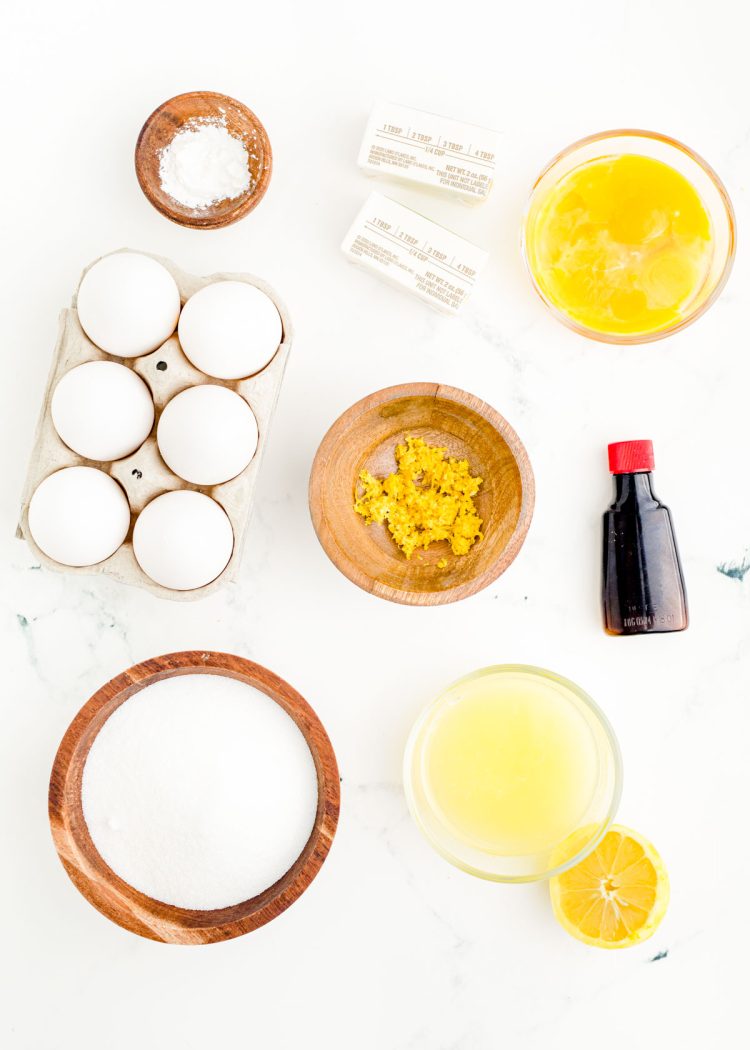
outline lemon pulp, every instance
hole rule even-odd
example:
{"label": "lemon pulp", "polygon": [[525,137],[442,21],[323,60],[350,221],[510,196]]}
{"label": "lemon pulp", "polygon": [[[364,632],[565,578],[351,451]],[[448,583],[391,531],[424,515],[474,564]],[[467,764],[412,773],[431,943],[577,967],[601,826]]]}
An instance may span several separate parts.
{"label": "lemon pulp", "polygon": [[433,812],[449,833],[468,845],[495,855],[522,856],[547,851],[565,839],[587,818],[599,779],[599,752],[600,744],[586,716],[559,682],[521,673],[491,675],[457,684],[436,711],[422,739],[421,772],[425,795]]}
{"label": "lemon pulp", "polygon": [[527,221],[527,246],[530,268],[542,293],[555,307],[582,326],[604,334],[633,335],[653,333],[677,323],[699,299],[710,269],[713,249],[711,219],[696,189],[683,174],[664,162],[643,155],[627,154],[597,158],[581,165],[562,177],[532,208]]}

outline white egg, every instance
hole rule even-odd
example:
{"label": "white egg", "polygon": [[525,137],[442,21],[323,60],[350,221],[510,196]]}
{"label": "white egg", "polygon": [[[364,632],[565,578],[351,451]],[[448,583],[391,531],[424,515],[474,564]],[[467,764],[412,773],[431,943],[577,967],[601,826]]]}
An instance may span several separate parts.
{"label": "white egg", "polygon": [[53,423],[59,436],[67,446],[84,458],[107,462],[120,459],[134,452],[147,438],[153,425],[154,407],[150,392],[145,382],[128,367],[111,361],[91,361],[73,368],[60,379],[53,393],[50,409]]}
{"label": "white egg", "polygon": [[264,368],[274,356],[282,340],[282,323],[277,308],[269,297],[255,286],[239,281],[220,281],[205,286],[187,300],[179,319],[179,338],[183,351],[193,365],[207,375],[226,380],[241,379],[255,374]]}
{"label": "white egg", "polygon": [[234,541],[232,526],[226,514],[219,504],[204,494],[188,490],[166,492],[152,500],[140,513],[134,528],[133,545],[135,556],[144,573],[161,586],[176,590],[190,590],[205,586],[221,574],[231,557]]}
{"label": "white egg", "polygon": [[29,530],[37,546],[51,559],[69,566],[85,566],[97,564],[112,555],[125,540],[130,524],[130,509],[126,496],[117,482],[103,471],[87,466],[74,466],[59,470],[42,481],[33,494],[28,511]]}
{"label": "white egg", "polygon": [[176,329],[180,310],[180,294],[175,280],[165,267],[150,257],[130,252],[119,252],[100,259],[84,275],[77,294],[77,309],[80,322],[87,336],[101,349],[115,356],[126,358],[142,356],[162,345]]}
{"label": "white egg", "polygon": [[161,455],[168,467],[181,478],[196,485],[217,485],[234,478],[246,468],[255,453],[258,443],[258,425],[253,411],[244,399],[232,390],[216,385],[203,385],[190,388],[176,395],[166,406],[160,418],[157,431],[157,441]]}

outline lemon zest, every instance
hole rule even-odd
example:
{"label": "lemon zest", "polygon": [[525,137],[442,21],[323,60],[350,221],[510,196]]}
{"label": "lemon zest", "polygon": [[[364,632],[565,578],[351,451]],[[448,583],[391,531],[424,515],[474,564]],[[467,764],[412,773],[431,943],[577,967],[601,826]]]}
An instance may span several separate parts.
{"label": "lemon zest", "polygon": [[[459,460],[446,455],[447,449],[428,445],[422,438],[408,437],[395,448],[396,472],[383,479],[376,478],[366,469],[360,473],[354,509],[368,524],[385,523],[395,542],[409,560],[417,549],[426,549],[434,542],[448,541],[454,555],[465,555],[477,540],[482,538],[482,520],[477,513],[473,500],[483,482],[482,478],[471,474],[467,460]],[[447,560],[442,558],[439,567],[445,567]]]}

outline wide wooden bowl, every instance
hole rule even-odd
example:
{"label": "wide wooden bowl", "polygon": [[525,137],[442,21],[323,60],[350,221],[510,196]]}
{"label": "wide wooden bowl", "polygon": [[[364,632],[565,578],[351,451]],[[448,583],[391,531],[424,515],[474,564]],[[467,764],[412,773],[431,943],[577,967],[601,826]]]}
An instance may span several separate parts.
{"label": "wide wooden bowl", "polygon": [[[157,210],[170,220],[184,226],[206,229],[216,229],[237,222],[256,207],[266,192],[272,171],[272,152],[267,133],[257,116],[244,105],[228,96],[212,92],[199,91],[179,95],[160,105],[145,122],[138,138],[135,154],[135,165],[137,177],[144,194]],[[167,146],[178,132],[189,122],[206,118],[224,120],[229,133],[242,141],[248,152],[251,181],[248,191],[236,198],[224,200],[205,208],[189,208],[178,202],[162,190],[159,170],[161,150]]]}
{"label": "wide wooden bowl", "polygon": [[[203,944],[230,939],[256,929],[278,916],[305,891],[326,858],[337,826],[340,798],[338,769],[331,743],[315,712],[291,686],[266,668],[237,656],[214,652],[180,652],[157,657],[132,667],[100,688],[78,713],[63,738],[54,762],[49,789],[49,815],[53,839],[62,864],[79,891],[105,916],[131,932],[156,941],[186,944]],[[227,676],[256,688],[278,703],[297,724],[310,746],[318,777],[318,804],[314,826],[309,839],[293,866],[273,885],[252,899],[226,908],[202,911],[176,907],[156,900],[134,889],[111,870],[96,850],[85,822],[81,796],[82,773],[91,744],[110,715],[126,700],[145,687],[166,678],[197,673]]]}
{"label": "wide wooden bowl", "polygon": [[[534,479],[528,456],[516,432],[498,412],[476,397],[461,390],[437,384],[419,383],[391,387],[377,392],[353,405],[333,424],[320,445],[313,464],[309,490],[310,512],[318,538],[332,562],[354,584],[382,598],[408,605],[435,605],[457,601],[485,588],[507,569],[519,552],[529,528],[534,504]],[[467,460],[472,473],[485,479],[474,502],[483,521],[483,536],[466,555],[454,556],[447,542],[437,543],[407,560],[383,525],[368,524],[353,509],[360,472],[365,469],[378,478],[395,471],[395,446],[407,436],[421,437],[431,445],[447,448],[449,456]],[[437,565],[442,558],[449,562],[444,569]]]}

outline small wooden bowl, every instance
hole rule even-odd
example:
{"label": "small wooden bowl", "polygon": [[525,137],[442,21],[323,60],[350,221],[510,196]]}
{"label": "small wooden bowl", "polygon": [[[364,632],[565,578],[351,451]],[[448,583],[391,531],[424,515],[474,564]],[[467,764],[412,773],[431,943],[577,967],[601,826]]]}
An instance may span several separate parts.
{"label": "small wooden bowl", "polygon": [[[180,652],[157,657],[132,667],[100,688],[77,714],[63,738],[54,761],[49,788],[49,816],[54,843],[63,865],[78,890],[105,916],[131,932],[156,941],[185,944],[203,944],[230,939],[256,929],[278,916],[304,892],[326,859],[337,825],[340,800],[339,775],[333,748],[320,721],[304,699],[285,681],[261,666],[237,656],[214,652]],[[308,842],[291,868],[273,885],[252,899],[226,908],[202,911],[177,907],[152,899],[128,885],[108,867],[94,846],[83,815],[81,792],[83,768],[93,741],[110,715],[126,700],[145,687],[168,677],[201,673],[224,675],[256,688],[278,703],[300,728],[308,743],[316,766],[318,781],[318,803],[315,823]]]}
{"label": "small wooden bowl", "polygon": [[[244,217],[258,205],[266,192],[272,171],[272,151],[265,128],[252,111],[238,101],[219,93],[199,91],[176,96],[159,106],[146,121],[138,138],[135,154],[135,165],[137,177],[144,194],[156,209],[173,222],[193,228],[214,229],[229,225]],[[224,119],[228,132],[242,141],[248,151],[251,182],[247,192],[235,198],[221,201],[204,209],[185,207],[163,191],[159,172],[161,151],[187,123],[206,118]]]}
{"label": "small wooden bowl", "polygon": [[[453,602],[477,593],[496,579],[515,559],[528,531],[534,507],[534,479],[528,456],[517,434],[501,415],[481,400],[459,389],[437,384],[405,384],[381,390],[356,403],[335,422],[322,441],[312,467],[309,492],[310,511],[316,533],[329,558],[347,578],[365,590],[387,600],[410,605],[435,605]],[[369,525],[353,509],[359,475],[365,469],[378,478],[395,471],[395,446],[407,436],[422,437],[428,444],[447,448],[449,456],[467,460],[472,473],[484,479],[475,501],[485,534],[465,556],[452,555],[448,542],[437,543],[406,560],[384,525]],[[447,558],[448,566],[440,569],[437,562]]]}

